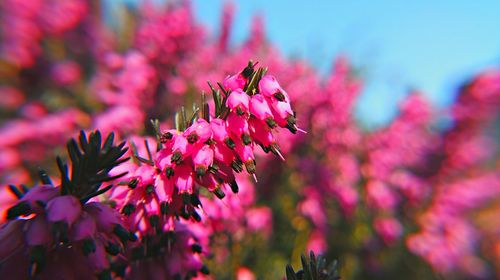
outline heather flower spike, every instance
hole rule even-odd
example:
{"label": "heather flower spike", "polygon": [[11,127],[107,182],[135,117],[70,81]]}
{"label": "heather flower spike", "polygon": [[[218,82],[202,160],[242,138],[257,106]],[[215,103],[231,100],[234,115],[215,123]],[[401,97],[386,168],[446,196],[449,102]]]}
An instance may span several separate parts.
{"label": "heather flower spike", "polygon": [[[11,187],[21,201],[7,211],[8,224],[22,224],[26,231],[14,233],[23,237],[25,244],[20,243],[14,246],[7,244],[8,239],[0,238],[0,248],[11,251],[11,257],[2,259],[1,273],[7,273],[11,268],[21,272],[20,278],[36,277],[47,278],[51,272],[50,267],[60,266],[60,270],[65,270],[64,256],[83,260],[79,265],[89,265],[84,270],[91,275],[97,276],[110,273],[111,269],[108,258],[121,251],[119,241],[123,244],[136,240],[135,235],[122,226],[118,212],[100,202],[89,202],[90,199],[109,190],[112,185],[101,188],[102,183],[115,180],[125,175],[127,171],[111,176],[110,171],[128,159],[122,157],[127,150],[124,142],[115,146],[113,133],[109,135],[102,144],[100,131],[92,132],[88,138],[82,130],[77,141],[73,139],[69,141],[67,147],[71,162],[71,174],[67,165],[58,157],[57,161],[61,174],[61,185],[55,187],[45,171],[39,171],[41,180],[44,185],[36,186],[30,189]],[[1,235],[12,228],[8,226],[0,229]],[[19,257],[28,259],[20,262]],[[19,264],[28,266],[20,269]],[[116,249],[111,250],[110,246]]]}
{"label": "heather flower spike", "polygon": [[[266,153],[270,151],[284,160],[278,144],[273,134],[273,130],[278,126],[286,127],[294,134],[298,129],[296,125],[294,113],[291,108],[288,97],[273,77],[264,75],[267,70],[263,68],[255,69],[256,63],[251,62],[238,74],[229,77],[221,83],[217,83],[220,89],[215,89],[209,81],[208,85],[211,89],[215,108],[215,118],[209,115],[209,105],[206,100],[205,94],[202,93],[201,115],[197,106],[193,106],[192,115],[188,120],[186,110],[183,106],[175,117],[175,125],[176,131],[169,130],[161,132],[157,122],[152,121],[156,133],[156,137],[162,141],[162,148],[158,149],[157,162],[161,164],[157,169],[162,171],[168,179],[173,178],[178,192],[190,193],[194,191],[191,181],[194,173],[203,186],[203,181],[210,185],[206,187],[212,190],[214,186],[233,183],[221,181],[217,183],[212,179],[203,178],[212,175],[216,179],[221,177],[218,173],[221,168],[227,170],[232,169],[236,172],[241,172],[244,168],[257,182],[256,171],[256,161],[254,155],[254,147],[258,144]],[[270,90],[283,92],[284,99],[274,96],[276,92],[269,94]],[[222,190],[216,186],[217,194]],[[213,175],[207,174],[209,170]],[[139,155],[134,156],[140,159]]]}
{"label": "heather flower spike", "polygon": [[[254,69],[257,64],[250,63],[239,73],[218,84],[217,91],[209,82],[214,102],[214,117],[210,113],[210,106],[203,93],[201,106],[194,105],[190,113],[184,106],[175,116],[175,129],[162,129],[158,120],[150,121],[157,140],[156,150],[150,148],[151,138],[136,138],[129,140],[130,158],[123,158],[128,149],[125,142],[114,145],[114,133],[103,140],[99,131],[93,132],[88,136],[82,131],[77,140],[71,139],[67,145],[71,166],[56,158],[61,180],[60,186],[54,186],[46,172],[40,170],[41,185],[28,190],[23,187],[10,186],[11,190],[20,201],[6,212],[10,223],[26,223],[28,229],[25,233],[26,248],[36,275],[44,275],[44,263],[57,260],[53,255],[61,254],[60,249],[68,250],[82,258],[87,258],[90,266],[87,270],[97,277],[112,277],[138,273],[154,257],[166,264],[169,270],[165,277],[194,276],[199,272],[208,273],[199,256],[207,252],[200,247],[192,232],[186,229],[185,224],[207,222],[207,214],[203,209],[206,193],[211,193],[229,207],[235,200],[225,193],[230,189],[234,194],[241,191],[236,173],[248,173],[257,182],[257,160],[255,156],[255,148],[260,146],[266,153],[270,151],[283,159],[275,135],[277,126],[286,126],[291,112],[290,103],[275,105],[276,100],[270,99],[259,93],[259,84],[266,71],[262,68]],[[128,273],[124,269],[130,265],[130,261],[136,262]],[[14,251],[0,240],[0,246]],[[17,230],[17,227],[8,227],[3,230]],[[107,181],[111,184],[102,187]],[[100,197],[109,191],[109,195]],[[183,269],[176,262],[182,263]]]}

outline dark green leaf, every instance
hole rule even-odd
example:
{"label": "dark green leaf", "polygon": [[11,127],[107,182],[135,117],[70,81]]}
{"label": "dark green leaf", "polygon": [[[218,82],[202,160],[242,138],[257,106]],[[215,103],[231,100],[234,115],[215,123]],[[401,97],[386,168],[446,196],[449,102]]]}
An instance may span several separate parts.
{"label": "dark green leaf", "polygon": [[39,176],[42,183],[42,184],[49,185],[53,185],[51,180],[47,174],[45,170],[41,169],[39,171]]}
{"label": "dark green leaf", "polygon": [[293,269],[291,265],[288,264],[286,267],[286,279],[289,280],[298,280]]}

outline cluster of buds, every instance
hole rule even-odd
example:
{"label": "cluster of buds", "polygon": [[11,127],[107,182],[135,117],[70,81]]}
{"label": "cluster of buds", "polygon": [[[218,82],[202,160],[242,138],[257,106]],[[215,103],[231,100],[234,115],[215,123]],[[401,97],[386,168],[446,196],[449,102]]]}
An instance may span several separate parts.
{"label": "cluster of buds", "polygon": [[[183,271],[194,275],[198,272],[207,273],[207,269],[200,261],[200,254],[208,253],[202,238],[184,229],[185,234],[192,235],[186,242],[192,250],[183,251],[174,236],[179,236],[178,229],[179,223],[199,223],[205,215],[199,212],[202,208],[203,195],[210,192],[220,199],[225,198],[227,189],[238,194],[239,188],[235,174],[245,171],[256,179],[256,162],[254,152],[255,146],[260,145],[266,153],[271,152],[283,158],[273,133],[281,128],[287,128],[293,133],[299,131],[287,94],[272,76],[266,76],[264,68],[254,69],[254,64],[250,62],[241,72],[218,83],[219,91],[211,86],[215,105],[212,112],[203,94],[201,108],[194,108],[192,115],[188,118],[184,107],[176,116],[176,129],[161,130],[158,120],[151,121],[156,133],[156,150],[149,149],[152,139],[138,137],[130,141],[131,161],[117,168],[112,172],[128,171],[127,175],[120,178],[110,194],[109,199],[123,215],[126,227],[138,237],[139,241],[127,250],[128,258],[135,261],[134,271],[141,271],[153,261],[165,269],[165,274],[171,277],[178,275],[179,271],[175,270],[177,260],[166,258],[158,262],[158,256],[169,256],[168,252],[178,251],[186,261],[181,264],[187,267]],[[136,145],[136,141],[145,145]]]}
{"label": "cluster of buds", "polygon": [[255,69],[251,61],[247,67],[237,74],[226,78],[222,83],[218,83],[219,91],[210,85],[215,105],[213,116],[211,116],[209,107],[203,94],[201,110],[195,109],[192,117],[188,119],[184,109],[176,115],[176,129],[162,131],[156,125],[157,137],[160,144],[154,164],[161,176],[166,190],[166,201],[171,202],[175,192],[184,197],[188,197],[198,192],[195,186],[197,184],[206,188],[220,198],[224,197],[224,190],[229,188],[234,192],[238,192],[238,186],[235,179],[234,172],[238,173],[244,170],[255,178],[256,166],[254,151],[256,145],[260,145],[265,153],[271,152],[283,158],[273,133],[278,127],[287,128],[293,133],[300,130],[297,126],[294,112],[292,111],[287,93],[282,89],[274,77],[266,75],[263,68]]}
{"label": "cluster of buds", "polygon": [[94,199],[111,188],[111,186],[100,188],[101,183],[116,179],[124,175],[110,176],[107,172],[127,159],[120,159],[125,153],[124,142],[117,146],[113,146],[113,133],[108,137],[102,147],[100,132],[90,134],[88,141],[84,133],[80,134],[80,148],[74,140],[69,142],[68,149],[72,162],[71,177],[68,173],[68,166],[58,159],[58,165],[61,172],[61,184],[55,187],[44,171],[39,172],[43,184],[32,188],[10,186],[10,190],[19,198],[19,202],[7,210],[7,223],[0,228],[0,273],[11,279],[27,279],[31,277],[49,279],[56,274],[65,279],[93,279],[96,275],[102,279],[110,279],[114,268],[112,262],[121,255],[127,242],[135,241],[137,237],[125,228],[119,213],[109,206]]}
{"label": "cluster of buds", "polygon": [[[273,77],[264,75],[265,69],[254,70],[254,65],[250,62],[246,68],[236,75],[226,78],[222,83],[218,83],[220,89],[216,90],[212,87],[215,106],[211,117],[210,109],[203,94],[201,109],[194,108],[192,116],[188,120],[184,107],[176,116],[176,129],[161,130],[158,120],[153,122],[157,138],[157,148],[155,152],[150,151],[148,139],[142,139],[145,143],[144,148],[138,148],[132,143],[132,156],[134,160],[127,169],[129,173],[113,190],[111,198],[125,215],[131,217],[131,224],[140,236],[173,230],[174,220],[180,217],[197,221],[201,219],[195,208],[201,207],[199,196],[202,187],[221,199],[225,196],[225,191],[229,189],[236,194],[239,190],[235,175],[245,170],[256,179],[256,164],[254,152],[256,145],[260,145],[266,153],[271,151],[283,158],[273,134],[280,127],[285,127],[294,133],[299,130],[296,124],[294,113],[291,109],[288,96]],[[140,155],[147,153],[147,158]]]}

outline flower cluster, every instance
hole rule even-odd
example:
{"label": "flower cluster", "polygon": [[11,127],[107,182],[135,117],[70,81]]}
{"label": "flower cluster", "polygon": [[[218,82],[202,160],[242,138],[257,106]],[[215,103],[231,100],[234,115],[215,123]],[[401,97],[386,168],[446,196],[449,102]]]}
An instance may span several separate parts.
{"label": "flower cluster", "polygon": [[[493,127],[498,127],[498,109],[500,105],[500,71],[491,69],[479,75],[463,87],[459,93],[458,99],[451,112],[454,123],[443,139],[442,161],[438,172],[433,179],[435,194],[432,201],[418,219],[420,230],[408,237],[407,244],[410,250],[426,259],[436,270],[449,275],[458,274],[459,271],[478,278],[486,278],[492,275],[492,268],[478,255],[478,250],[485,250],[484,255],[490,255],[495,265],[500,258],[499,249],[498,226],[495,216],[499,215],[497,200],[500,195],[500,183],[498,159],[500,149]],[[496,264],[497,274],[500,268]]]}
{"label": "flower cluster", "polygon": [[33,66],[36,62],[36,57],[42,52],[40,41],[43,37],[48,36],[61,37],[65,31],[73,29],[79,24],[87,13],[88,3],[83,0],[71,0],[62,2],[50,0],[38,0],[26,2],[14,0],[8,0],[2,2],[2,14],[1,16],[2,28],[0,48],[0,58],[5,60],[20,68]]}
{"label": "flower cluster", "polygon": [[90,134],[88,140],[83,132],[80,136],[80,147],[74,140],[67,143],[72,162],[71,177],[68,172],[68,166],[58,158],[58,164],[61,174],[61,185],[53,186],[51,180],[44,171],[39,172],[43,184],[30,188],[10,186],[10,189],[20,200],[6,212],[7,223],[0,228],[1,273],[12,279],[23,279],[31,277],[50,278],[56,275],[63,278],[78,279],[100,277],[107,278],[111,276],[112,258],[122,252],[125,244],[130,241],[135,241],[137,237],[123,226],[119,213],[107,205],[91,199],[107,191],[110,187],[101,188],[102,183],[122,176],[122,174],[110,178],[109,171],[127,159],[120,159],[126,151],[124,142],[115,147],[112,134],[106,138],[105,144],[101,144],[101,137],[99,132]]}
{"label": "flower cluster", "polygon": [[[212,114],[204,96],[201,108],[193,111],[192,117],[188,119],[184,108],[177,116],[176,129],[161,130],[158,121],[152,121],[157,137],[156,151],[152,152],[149,146],[151,139],[134,137],[130,143],[131,161],[119,158],[127,152],[123,144],[114,147],[112,133],[102,146],[100,132],[93,133],[87,138],[83,132],[79,138],[79,145],[73,140],[68,143],[68,151],[73,164],[70,179],[66,165],[58,160],[62,185],[54,187],[45,173],[41,173],[44,184],[30,189],[10,187],[20,200],[6,212],[9,222],[1,229],[2,236],[14,235],[16,237],[0,239],[2,269],[14,269],[4,271],[19,278],[30,276],[49,277],[59,266],[66,267],[68,259],[87,264],[80,267],[88,277],[126,276],[135,279],[144,279],[152,275],[170,278],[196,276],[200,270],[204,275],[209,272],[202,262],[200,253],[208,253],[208,232],[202,228],[196,232],[196,223],[202,222],[200,197],[206,189],[220,199],[225,198],[225,191],[240,192],[235,174],[245,170],[256,178],[255,146],[260,145],[265,152],[271,151],[282,157],[272,131],[287,127],[293,134],[299,130],[286,92],[272,76],[264,75],[264,68],[255,69],[251,61],[243,71],[220,82],[220,90],[213,90],[215,106]],[[258,230],[266,227],[248,217],[249,228]],[[100,189],[100,182],[114,181],[116,185]],[[78,270],[67,270],[64,275],[69,278],[76,277]],[[10,265],[21,260],[30,267]],[[95,198],[111,189],[111,193],[102,199]],[[134,142],[142,141],[144,145],[139,150]],[[254,217],[264,217],[257,213]],[[202,199],[211,205],[210,200]]]}
{"label": "flower cluster", "polygon": [[[228,190],[238,194],[239,188],[235,174],[245,170],[256,178],[256,162],[253,149],[259,144],[265,152],[271,151],[282,157],[277,143],[273,136],[273,130],[285,127],[295,133],[298,129],[286,92],[280,86],[273,76],[264,75],[264,69],[254,70],[254,64],[250,63],[247,67],[239,73],[225,79],[218,90],[213,89],[215,108],[211,114],[208,102],[202,101],[201,110],[195,109],[191,118],[187,118],[184,108],[177,116],[176,129],[161,130],[158,122],[153,122],[157,136],[156,151],[151,151],[149,144],[151,139],[131,139],[131,156],[134,160],[119,167],[115,172],[129,171],[113,189],[109,198],[125,217],[127,227],[139,237],[141,245],[130,250],[131,260],[144,260],[159,255],[158,248],[170,245],[163,238],[165,234],[177,234],[178,219],[182,218],[192,223],[201,222],[203,214],[199,213],[204,199],[200,199],[205,190],[211,192],[220,199],[224,198]],[[172,259],[166,253],[159,265],[166,268],[165,273],[171,277],[180,272],[174,269],[180,260]],[[181,272],[205,269],[197,257],[191,253],[191,257],[179,258],[191,260],[184,263],[189,269],[182,269]],[[202,247],[197,240],[204,239],[196,235],[188,242],[190,246]],[[144,262],[132,270],[144,271]],[[250,220],[250,225],[258,229],[263,227]],[[145,144],[137,147],[136,142]],[[183,232],[190,232],[187,227]],[[200,253],[201,249],[194,251]]]}

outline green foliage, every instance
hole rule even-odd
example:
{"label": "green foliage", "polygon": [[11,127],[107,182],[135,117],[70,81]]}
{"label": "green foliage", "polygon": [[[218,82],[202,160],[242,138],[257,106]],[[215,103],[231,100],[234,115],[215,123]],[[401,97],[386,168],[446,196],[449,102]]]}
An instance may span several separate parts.
{"label": "green foliage", "polygon": [[67,143],[67,150],[70,157],[72,169],[68,172],[68,165],[62,161],[61,157],[57,157],[57,163],[61,176],[61,190],[62,194],[70,194],[76,196],[84,203],[93,197],[101,194],[108,190],[111,186],[100,189],[102,183],[114,180],[121,177],[128,172],[124,172],[113,176],[108,175],[112,169],[130,158],[121,158],[129,148],[124,148],[126,142],[124,141],[115,146],[114,140],[114,133],[109,134],[103,144],[100,131],[91,132],[88,138],[84,131],[81,131],[79,135],[78,140],[72,139]]}
{"label": "green foliage", "polygon": [[295,272],[293,268],[289,263],[286,267],[286,279],[289,280],[339,280],[340,278],[338,271],[338,262],[334,260],[331,264],[327,265],[326,259],[320,255],[317,258],[311,250],[309,259],[308,261],[305,255],[301,255],[302,269],[297,272]]}

